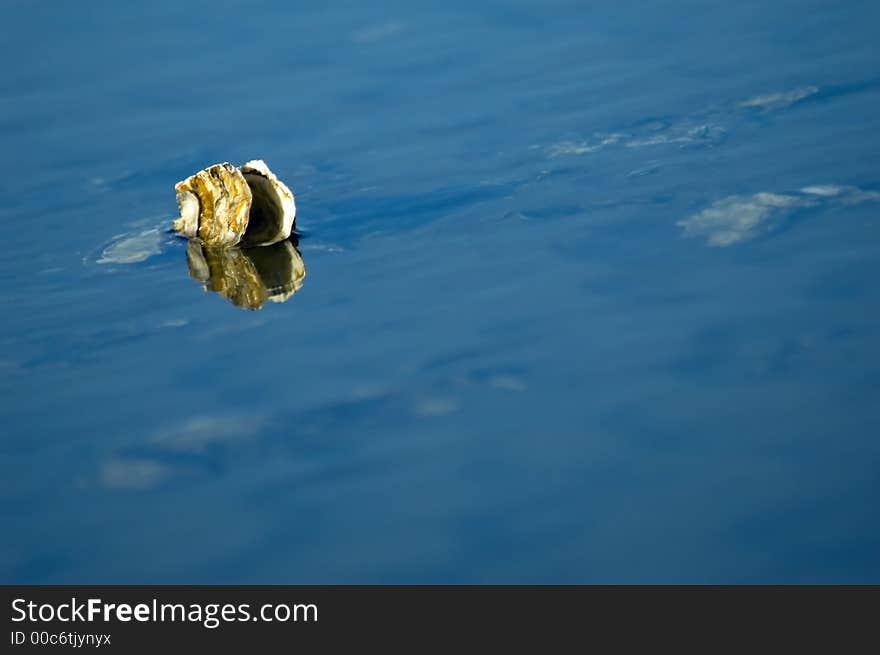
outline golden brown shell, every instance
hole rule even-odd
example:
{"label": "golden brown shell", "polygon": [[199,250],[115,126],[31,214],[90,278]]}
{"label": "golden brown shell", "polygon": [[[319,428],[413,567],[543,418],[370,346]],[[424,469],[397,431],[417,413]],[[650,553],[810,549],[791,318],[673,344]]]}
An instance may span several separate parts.
{"label": "golden brown shell", "polygon": [[199,238],[206,246],[219,247],[234,246],[241,241],[247,228],[252,201],[252,192],[241,171],[227,162],[209,167],[176,184],[177,199],[181,214],[180,218],[174,222],[174,230],[189,238]]}

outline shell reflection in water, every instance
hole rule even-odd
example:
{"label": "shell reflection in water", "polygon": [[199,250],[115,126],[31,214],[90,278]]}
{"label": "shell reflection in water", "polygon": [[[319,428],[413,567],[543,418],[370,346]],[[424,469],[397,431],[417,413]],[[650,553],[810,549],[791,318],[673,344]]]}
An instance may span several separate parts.
{"label": "shell reflection in water", "polygon": [[304,262],[297,248],[291,240],[285,240],[269,246],[254,248],[211,248],[191,239],[187,245],[187,260],[191,277],[203,283],[205,290],[214,291],[225,297],[236,306],[253,310],[259,309],[268,301],[279,303],[285,302],[301,288],[306,273]]}

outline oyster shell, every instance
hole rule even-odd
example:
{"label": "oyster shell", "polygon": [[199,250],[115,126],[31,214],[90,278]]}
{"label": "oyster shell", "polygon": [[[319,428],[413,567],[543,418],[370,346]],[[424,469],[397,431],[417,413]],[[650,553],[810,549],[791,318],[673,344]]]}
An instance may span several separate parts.
{"label": "oyster shell", "polygon": [[190,277],[202,282],[205,289],[219,293],[237,306],[253,310],[260,309],[266,301],[285,302],[301,288],[305,275],[305,266],[301,255],[289,239],[266,247],[245,249],[235,248],[219,248],[207,246],[196,240],[191,240],[187,245],[187,259]]}
{"label": "oyster shell", "polygon": [[241,171],[225,161],[209,167],[176,184],[177,199],[181,216],[174,223],[174,230],[189,238],[198,238],[207,246],[222,247],[233,246],[240,242],[247,228],[252,201],[252,192]]}
{"label": "oyster shell", "polygon": [[252,201],[247,229],[244,238],[245,245],[269,245],[287,239],[291,234],[295,223],[296,207],[293,193],[284,183],[280,181],[262,160],[251,160],[242,165],[240,169],[252,193]]}
{"label": "oyster shell", "polygon": [[274,244],[290,237],[295,223],[296,206],[293,194],[287,186],[277,178],[262,160],[252,160],[237,168],[226,162],[209,167],[174,185],[181,216],[174,223],[174,230],[187,238],[198,238],[206,245],[213,247],[228,247],[237,245],[258,246]]}

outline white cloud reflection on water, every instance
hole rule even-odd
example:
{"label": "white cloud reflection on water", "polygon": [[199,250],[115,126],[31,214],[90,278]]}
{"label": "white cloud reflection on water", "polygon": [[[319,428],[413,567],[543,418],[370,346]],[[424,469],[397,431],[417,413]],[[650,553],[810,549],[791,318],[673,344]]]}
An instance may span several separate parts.
{"label": "white cloud reflection on water", "polygon": [[221,415],[205,415],[192,417],[180,423],[162,430],[153,435],[148,442],[164,451],[195,453],[201,453],[213,446],[237,442],[249,439],[255,436],[265,424],[265,420],[260,417]]}
{"label": "white cloud reflection on water", "polygon": [[703,236],[710,246],[725,247],[744,242],[773,227],[788,209],[802,204],[806,201],[794,196],[762,192],[749,196],[730,196],[715,202],[709,207],[677,223],[685,236]]}
{"label": "white cloud reflection on water", "polygon": [[112,489],[131,490],[142,490],[150,488],[163,481],[167,476],[167,470],[161,463],[148,459],[132,459],[112,458],[103,463],[99,475],[99,482],[101,486]]}
{"label": "white cloud reflection on water", "polygon": [[[662,145],[676,145],[683,147],[694,145],[712,146],[720,142],[730,130],[730,125],[738,118],[730,105],[719,111],[705,109],[668,124],[649,123],[631,130],[611,133],[596,132],[590,140],[567,139],[554,143],[545,148],[548,158],[554,158],[595,153],[615,145],[620,144],[628,148],[638,148]],[[816,86],[806,86],[795,89],[754,96],[737,104],[737,108],[758,109],[768,111],[785,109],[818,93],[820,89]],[[705,120],[711,115],[713,120]]]}
{"label": "white cloud reflection on water", "polygon": [[397,35],[403,31],[404,25],[399,21],[389,21],[360,29],[354,32],[352,36],[353,41],[357,43],[371,43],[383,40]]}
{"label": "white cloud reflection on water", "polygon": [[552,144],[545,149],[548,157],[552,159],[563,157],[577,156],[594,153],[619,145],[628,148],[640,148],[664,145],[676,145],[680,147],[695,146],[713,146],[722,140],[727,133],[727,129],[721,125],[713,122],[694,122],[685,120],[670,124],[653,124],[646,128],[625,132],[606,134],[598,133],[590,140],[564,140]]}
{"label": "white cloud reflection on water", "polygon": [[880,199],[880,193],[860,189],[856,187],[827,184],[803,187],[795,193],[784,194],[761,192],[749,196],[735,195],[718,200],[706,208],[676,223],[685,237],[703,237],[711,247],[726,247],[743,243],[772,230],[780,225],[794,209],[817,206],[821,204],[837,202],[848,205]]}
{"label": "white cloud reflection on water", "polygon": [[792,90],[762,95],[753,97],[740,103],[739,107],[750,108],[781,108],[788,107],[819,92],[819,88],[815,86],[807,86]]}
{"label": "white cloud reflection on water", "polygon": [[584,141],[562,141],[554,144],[549,147],[548,152],[549,157],[554,158],[566,156],[575,156],[595,152],[620,141],[625,136],[620,134],[611,134],[606,136],[598,135],[596,141],[592,142]]}

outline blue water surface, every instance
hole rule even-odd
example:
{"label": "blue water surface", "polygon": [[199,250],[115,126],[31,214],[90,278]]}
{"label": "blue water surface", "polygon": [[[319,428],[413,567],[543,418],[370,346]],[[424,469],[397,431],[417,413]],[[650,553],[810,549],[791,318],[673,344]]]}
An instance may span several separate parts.
{"label": "blue water surface", "polygon": [[[591,2],[563,1],[343,2],[7,2],[1,8],[0,140],[7,167],[0,183],[0,219],[6,240],[0,255],[0,519],[0,582],[30,583],[880,583],[880,49],[877,2]],[[292,298],[248,312],[189,277],[185,242],[167,231],[176,212],[173,184],[209,164],[261,158],[295,191],[306,279]]]}

